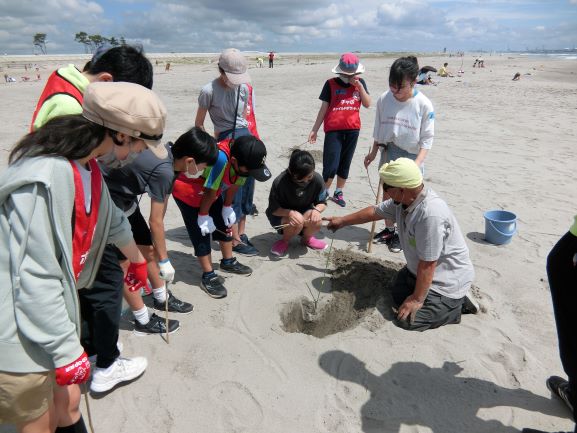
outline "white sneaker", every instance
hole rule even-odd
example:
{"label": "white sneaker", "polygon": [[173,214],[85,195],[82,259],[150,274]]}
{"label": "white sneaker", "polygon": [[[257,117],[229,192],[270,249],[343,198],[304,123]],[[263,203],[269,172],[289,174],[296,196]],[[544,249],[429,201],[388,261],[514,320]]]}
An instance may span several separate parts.
{"label": "white sneaker", "polygon": [[103,368],[94,368],[92,376],[92,381],[90,385],[90,390],[96,393],[100,393],[108,391],[118,384],[122,382],[130,381],[140,376],[145,370],[147,366],[147,362],[146,358],[142,357],[126,358],[118,357],[111,366],[105,369]]}
{"label": "white sneaker", "polygon": [[[95,364],[97,359],[97,355],[95,354],[93,355],[91,355],[88,359],[91,364],[91,367],[94,368],[93,365],[94,364]],[[123,349],[123,343],[119,341],[117,341],[117,347],[120,353],[122,353]]]}

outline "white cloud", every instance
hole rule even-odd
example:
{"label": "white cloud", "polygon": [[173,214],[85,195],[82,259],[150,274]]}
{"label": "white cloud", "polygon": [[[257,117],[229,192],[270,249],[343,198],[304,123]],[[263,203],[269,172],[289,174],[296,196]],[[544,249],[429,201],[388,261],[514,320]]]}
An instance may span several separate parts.
{"label": "white cloud", "polygon": [[315,51],[373,50],[378,51],[425,51],[429,50],[506,49],[509,43],[514,50],[544,45],[573,46],[577,41],[575,21],[575,0],[555,0],[555,7],[545,7],[541,0],[464,0],[457,2],[442,0],[364,0],[360,2],[337,2],[333,0],[293,0],[286,2],[275,0],[253,0],[246,2],[226,0],[120,0],[104,4],[101,0],[45,0],[40,7],[37,0],[0,0],[0,41],[4,51],[31,53],[33,35],[38,32],[47,33],[48,51],[83,52],[83,47],[74,41],[74,34],[80,31],[141,41],[146,51],[216,52],[227,46],[236,46],[245,50]]}

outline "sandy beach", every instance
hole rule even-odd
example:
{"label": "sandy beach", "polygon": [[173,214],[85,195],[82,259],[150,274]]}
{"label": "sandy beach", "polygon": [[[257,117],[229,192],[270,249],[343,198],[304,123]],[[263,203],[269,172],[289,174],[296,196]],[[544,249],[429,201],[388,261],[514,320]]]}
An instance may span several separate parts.
{"label": "sandy beach", "polygon": [[[320,254],[294,243],[287,258],[273,261],[268,253],[276,237],[264,214],[271,182],[256,185],[255,202],[261,214],[248,219],[247,232],[261,255],[239,260],[255,269],[251,277],[225,275],[228,297],[214,301],[199,288],[200,274],[179,210],[171,201],[165,220],[170,258],[177,272],[172,289],[179,298],[195,304],[193,315],[181,317],[181,329],[166,342],[160,337],[138,337],[132,334],[131,313],[125,314],[121,332],[124,356],[147,356],[150,365],[142,377],[103,396],[89,396],[95,432],[150,433],[290,433],[340,433],[363,432],[408,433],[514,433],[527,426],[552,431],[574,428],[568,410],[546,390],[545,381],[549,375],[563,376],[545,268],[547,253],[567,230],[576,211],[577,61],[515,55],[484,56],[485,68],[472,68],[474,56],[466,55],[459,78],[433,77],[437,86],[418,86],[434,103],[436,115],[435,142],[426,162],[425,182],[449,203],[467,240],[476,275],[474,295],[483,312],[463,317],[462,323],[420,333],[395,328],[387,287],[405,256],[389,252],[385,245],[374,245],[371,254],[366,253],[370,224],[345,228],[333,234],[325,229],[320,234],[333,247]],[[305,143],[321,102],[317,98],[339,56],[280,54],[274,68],[257,68],[252,55],[250,72],[256,92],[256,114],[259,132],[268,149],[267,163],[275,176],[287,167],[290,149],[299,146],[322,156],[322,133],[316,145]],[[87,56],[43,61],[39,56],[27,59],[0,58],[3,72],[18,78],[16,83],[0,83],[1,153],[0,170],[6,166],[9,149],[27,131],[38,98],[50,71],[71,62],[82,68]],[[155,66],[154,89],[168,106],[167,140],[174,140],[193,124],[200,87],[217,76],[217,65],[208,58],[170,58],[171,70],[165,73],[163,56],[148,55]],[[360,55],[374,107],[361,110],[362,128],[345,193],[346,209],[330,203],[325,215],[342,215],[374,204],[378,179],[376,162],[369,167],[370,183],[362,161],[372,141],[375,101],[388,87],[388,69],[396,56]],[[517,233],[509,245],[497,246],[484,242],[484,211],[501,208],[517,214]],[[461,57],[419,57],[420,64],[440,67],[445,61],[454,75],[461,68]],[[23,62],[39,63],[42,80],[22,82]],[[320,293],[314,324],[303,322],[303,312]],[[142,199],[143,215],[147,215],[149,199]],[[11,426],[0,426],[0,433],[14,432]],[[510,80],[516,72],[522,73],[519,81]],[[217,263],[221,253],[214,251],[213,261]]]}

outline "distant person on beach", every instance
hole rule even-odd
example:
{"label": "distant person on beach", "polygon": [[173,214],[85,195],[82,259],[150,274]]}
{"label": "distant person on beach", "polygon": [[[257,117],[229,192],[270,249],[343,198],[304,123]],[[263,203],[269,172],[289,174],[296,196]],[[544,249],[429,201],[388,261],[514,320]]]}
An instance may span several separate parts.
{"label": "distant person on beach", "polygon": [[436,85],[436,84],[432,79],[430,75],[430,71],[426,69],[422,68],[424,69],[419,70],[418,77],[417,75],[416,83],[420,85]]}
{"label": "distant person on beach", "polygon": [[517,74],[516,72],[512,80],[513,81],[519,81],[521,77],[521,75],[518,71]]}
{"label": "distant person on beach", "polygon": [[[214,126],[214,135],[219,143],[225,140],[229,140],[248,135],[258,136],[254,105],[254,90],[250,83],[250,77],[247,70],[248,64],[245,58],[239,50],[232,48],[224,50],[220,55],[218,63],[219,77],[213,80],[202,88],[198,100],[198,108],[195,120],[195,126],[204,129],[204,121],[208,112]],[[234,199],[233,208],[235,216],[233,224],[233,247],[235,252],[247,256],[257,255],[258,251],[250,241],[246,232],[246,216],[252,214],[254,196],[255,180],[250,176],[240,187]]]}
{"label": "distant person on beach", "polygon": [[[415,88],[416,79],[419,71],[417,59],[413,56],[398,58],[391,67],[389,75],[389,89],[380,96],[377,103],[373,135],[374,140],[372,148],[364,161],[365,167],[369,166],[380,150],[379,168],[386,162],[392,161],[400,157],[405,157],[414,160],[424,174],[424,162],[433,144],[435,115],[432,103],[424,94]],[[391,252],[401,252],[401,245],[392,220],[385,219],[386,228],[374,236],[376,240],[387,244]]]}
{"label": "distant person on beach", "polygon": [[[550,288],[557,331],[559,349],[561,361],[568,380],[553,375],[547,379],[546,384],[550,391],[562,401],[573,415],[573,420],[577,422],[577,339],[575,335],[575,312],[577,308],[577,292],[575,284],[577,280],[577,214],[569,230],[557,243],[547,257],[547,275]],[[547,433],[539,430],[528,429],[523,429],[523,433]],[[577,432],[577,423],[573,432]]]}
{"label": "distant person on beach", "polygon": [[[252,135],[245,135],[233,140],[224,140],[218,143],[218,154],[206,158],[204,170],[191,162],[189,170],[181,172],[174,183],[173,196],[179,208],[196,256],[202,271],[200,286],[211,298],[219,299],[227,296],[227,291],[224,285],[224,278],[214,272],[211,253],[212,251],[211,240],[219,241],[222,257],[219,268],[223,271],[246,276],[252,274],[252,269],[240,263],[233,254],[231,226],[235,221],[235,215],[231,205],[239,187],[251,176],[260,182],[270,179],[270,172],[264,162],[267,154],[264,143]],[[190,155],[188,148],[199,147],[217,147],[216,140],[200,128],[196,127],[180,136],[172,147],[173,155],[178,158],[184,155]]]}
{"label": "distant person on beach", "polygon": [[357,143],[361,126],[360,113],[361,104],[366,108],[370,107],[371,99],[365,81],[360,76],[365,70],[357,55],[350,53],[345,53],[340,58],[339,62],[332,70],[337,76],[326,81],[319,97],[322,102],[316,119],[308,138],[308,142],[315,144],[319,127],[323,124],[324,133],[323,162],[323,176],[327,194],[336,174],[337,182],[332,200],[342,207],[347,206],[342,193],[349,175],[349,171]]}
{"label": "distant person on beach", "polygon": [[397,309],[396,325],[404,329],[422,331],[449,324],[460,324],[462,313],[477,313],[477,307],[467,298],[474,276],[474,270],[466,243],[456,219],[446,202],[431,189],[424,186],[421,168],[410,158],[399,158],[383,165],[380,170],[380,174],[386,201],[351,214],[340,217],[324,217],[329,221],[328,228],[334,231],[349,225],[361,224],[385,218],[396,221],[401,244],[407,264],[398,274],[392,290],[392,296]]}
{"label": "distant person on beach", "polygon": [[[155,96],[147,98],[121,86],[112,92],[95,84],[87,88],[82,114],[54,117],[41,128],[25,136],[12,150],[9,157],[9,166],[0,177],[0,234],[4,251],[0,257],[0,267],[3,283],[0,289],[0,322],[2,333],[0,344],[0,424],[13,423],[19,432],[50,433],[87,432],[79,407],[81,393],[79,385],[90,380],[91,366],[81,342],[81,325],[78,289],[90,285],[96,276],[105,244],[114,244],[135,264],[145,261],[133,240],[129,224],[122,212],[114,205],[104,184],[95,158],[112,153],[124,159],[129,151],[127,143],[117,143],[119,129],[146,130],[151,107],[160,102]],[[133,278],[146,285],[145,267],[143,272],[134,272]],[[135,139],[133,151],[147,147],[142,140]]]}
{"label": "distant person on beach", "polygon": [[169,62],[167,62],[165,66],[165,72],[169,72],[171,67],[171,63]]}
{"label": "distant person on beach", "polygon": [[274,66],[274,60],[275,54],[272,50],[268,55],[269,61],[269,68],[273,68]]}
{"label": "distant person on beach", "polygon": [[257,63],[257,67],[259,68],[263,68],[264,64],[264,59],[260,56],[256,58]]}
{"label": "distant person on beach", "polygon": [[477,67],[478,68],[484,68],[484,61],[482,57],[477,57],[474,62],[473,67],[473,68]]}
{"label": "distant person on beach", "polygon": [[453,76],[449,71],[447,67],[448,67],[448,63],[444,63],[444,65],[438,70],[437,75],[441,77],[453,77]]}
{"label": "distant person on beach", "polygon": [[271,254],[280,257],[284,256],[288,250],[290,240],[297,235],[301,235],[301,244],[315,250],[324,250],[328,244],[314,236],[320,229],[322,225],[321,213],[326,209],[326,203],[325,184],[321,175],[315,172],[315,161],[309,152],[297,149],[291,154],[288,168],[279,175],[273,182],[269,196],[269,202],[266,214],[272,226],[283,238],[275,242],[271,249]]}

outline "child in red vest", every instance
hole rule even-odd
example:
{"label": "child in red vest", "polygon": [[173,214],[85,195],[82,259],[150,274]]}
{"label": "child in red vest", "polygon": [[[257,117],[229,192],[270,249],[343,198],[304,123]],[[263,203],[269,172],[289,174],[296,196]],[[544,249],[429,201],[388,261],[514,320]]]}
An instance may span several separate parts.
{"label": "child in red vest", "polygon": [[349,170],[356,146],[361,125],[360,116],[360,108],[361,104],[366,108],[370,107],[371,101],[365,81],[358,76],[364,72],[364,67],[357,56],[351,53],[345,53],[341,57],[338,65],[331,71],[339,76],[326,81],[319,98],[322,102],[314,125],[309,135],[309,143],[315,143],[320,125],[324,123],[323,176],[327,194],[336,174],[337,184],[332,200],[344,208],[346,204],[342,191],[348,178]]}

